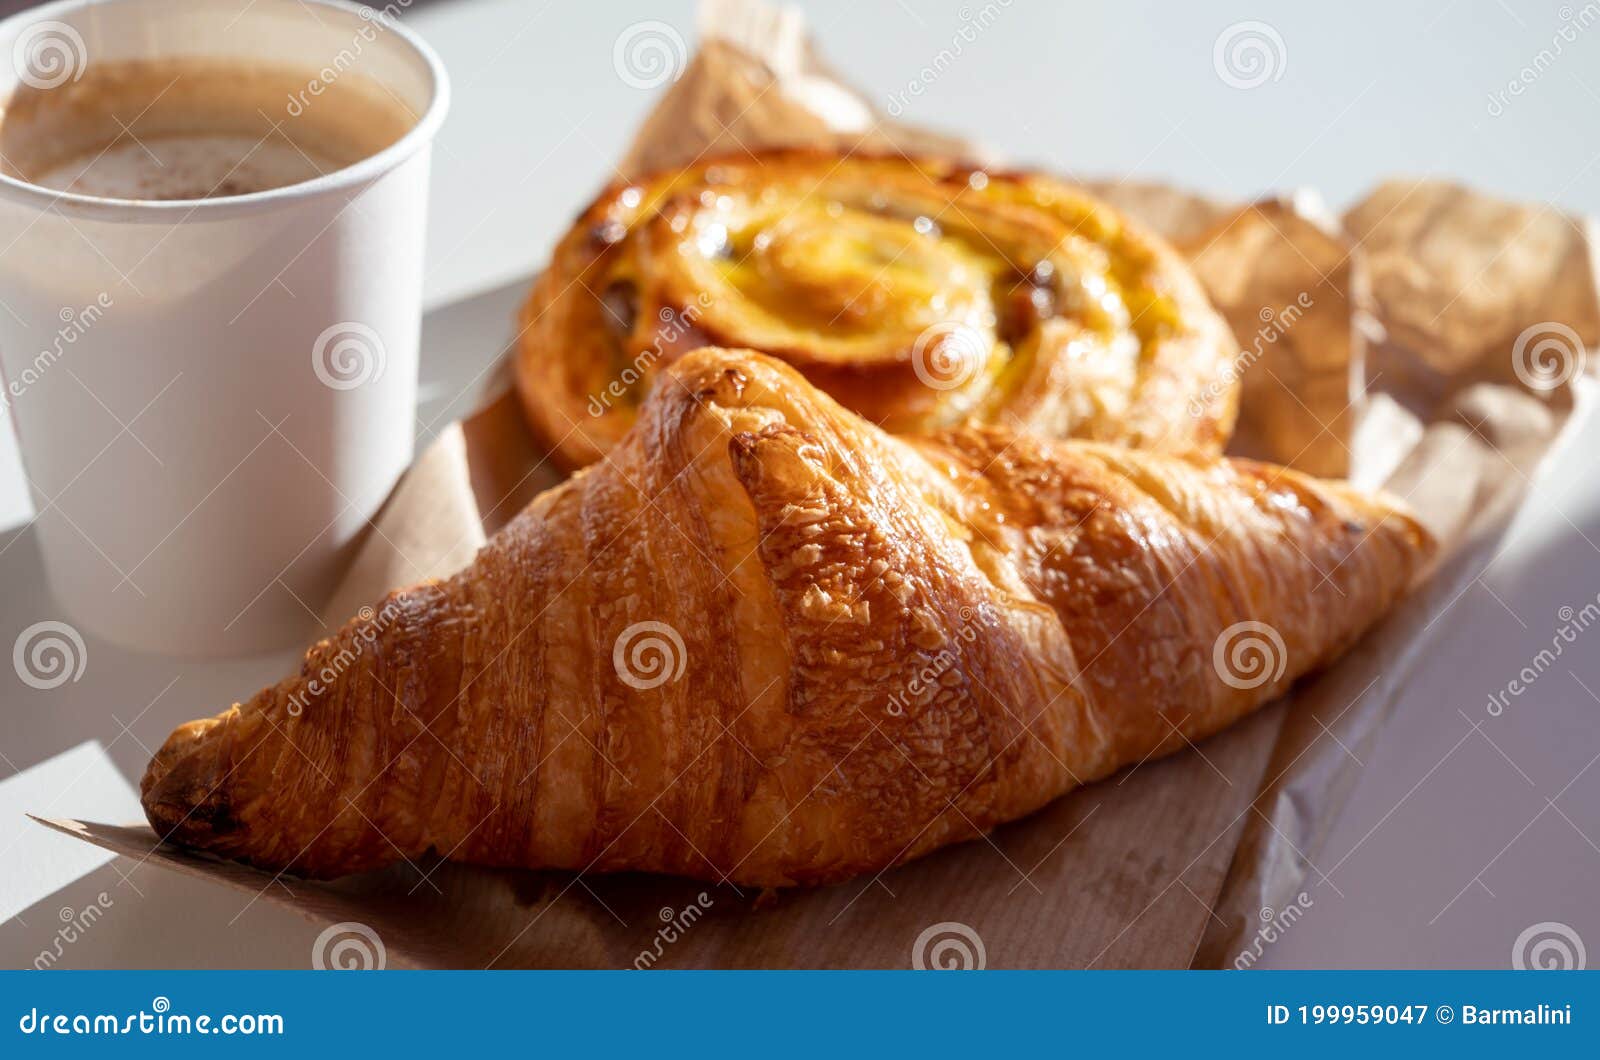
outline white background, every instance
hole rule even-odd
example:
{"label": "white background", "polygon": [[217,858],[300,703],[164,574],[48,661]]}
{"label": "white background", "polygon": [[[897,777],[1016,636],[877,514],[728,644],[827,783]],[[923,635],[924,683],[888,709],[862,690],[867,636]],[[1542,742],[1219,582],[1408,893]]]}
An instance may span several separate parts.
{"label": "white background", "polygon": [[[903,116],[975,136],[1005,157],[1075,175],[1169,180],[1231,198],[1311,185],[1342,207],[1387,174],[1446,175],[1507,196],[1600,213],[1600,9],[1550,3],[1070,4],[1013,0]],[[1441,620],[1441,638],[1375,748],[1351,748],[1363,764],[1360,784],[1319,861],[1311,911],[1268,951],[1264,964],[1299,966],[1506,966],[1517,934],[1536,921],[1561,921],[1600,947],[1600,767],[1588,768],[1600,754],[1600,639],[1579,643],[1498,719],[1484,705],[1555,634],[1559,606],[1580,608],[1600,591],[1600,429],[1579,436],[1538,487],[1505,552]],[[528,273],[599,185],[655,95],[627,86],[612,70],[612,45],[631,23],[656,18],[693,41],[692,5],[457,0],[416,4],[406,17],[442,54],[454,78],[454,107],[437,146],[426,294],[435,307]],[[107,922],[70,954],[75,963],[304,964],[312,933],[288,916],[145,869],[132,896],[109,866],[67,893],[72,905],[105,886],[138,909],[138,924]],[[120,729],[167,682],[166,669],[93,645],[97,665],[74,692],[81,707],[8,693],[6,711],[78,711],[71,726],[36,716],[8,718],[5,775],[64,750],[90,732],[132,779],[171,719],[202,715],[282,671],[284,660],[250,660],[187,676],[144,718]],[[877,101],[887,101],[946,48],[977,3],[853,2],[803,3],[825,56]],[[1213,43],[1225,28],[1246,18],[1269,22],[1283,40],[1281,78],[1246,92],[1223,83],[1213,67]],[[6,593],[4,640],[50,608],[27,539],[0,556],[0,590]],[[491,360],[502,334],[484,334],[426,354],[438,388]],[[1495,117],[1489,98],[1522,72],[1573,17],[1592,21]],[[0,930],[6,964],[32,960],[61,896],[41,901],[28,927]],[[30,510],[12,454],[0,449],[0,525],[25,520]],[[129,705],[113,720],[92,713],[124,688]]]}

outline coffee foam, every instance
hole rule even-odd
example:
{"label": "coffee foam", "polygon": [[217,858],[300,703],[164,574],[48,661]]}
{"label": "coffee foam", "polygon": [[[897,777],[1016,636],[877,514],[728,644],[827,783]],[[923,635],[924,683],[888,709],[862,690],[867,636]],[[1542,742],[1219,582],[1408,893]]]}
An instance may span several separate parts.
{"label": "coffee foam", "polygon": [[37,176],[32,182],[47,188],[100,197],[154,200],[183,200],[241,195],[304,182],[341,167],[327,159],[318,159],[289,144],[240,136],[206,135],[170,135],[136,142],[130,139],[115,142],[91,155],[80,155]]}
{"label": "coffee foam", "polygon": [[349,165],[392,145],[416,123],[417,114],[352,69],[319,84],[319,94],[306,96],[306,85],[319,79],[316,72],[279,67],[225,65],[221,61],[175,60],[90,64],[80,80],[45,89],[20,87],[0,110],[0,152],[7,175],[49,188],[111,198],[187,200],[244,194],[295,184]]}

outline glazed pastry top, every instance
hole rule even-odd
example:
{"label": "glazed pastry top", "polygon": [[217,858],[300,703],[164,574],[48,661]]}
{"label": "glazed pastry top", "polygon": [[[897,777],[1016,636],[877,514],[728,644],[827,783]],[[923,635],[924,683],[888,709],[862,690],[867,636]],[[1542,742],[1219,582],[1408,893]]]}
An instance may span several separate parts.
{"label": "glazed pastry top", "polygon": [[850,408],[895,433],[922,434],[973,419],[1059,437],[1082,437],[1171,451],[1218,451],[1231,428],[1236,400],[1231,336],[1184,265],[1162,242],[1087,195],[1047,176],[983,172],[944,161],[870,158],[795,151],[719,159],[610,190],[585,212],[560,245],[523,312],[518,378],[532,423],[565,464],[578,467],[604,454],[627,429],[660,370],[689,349],[711,342],[751,347],[781,358]]}

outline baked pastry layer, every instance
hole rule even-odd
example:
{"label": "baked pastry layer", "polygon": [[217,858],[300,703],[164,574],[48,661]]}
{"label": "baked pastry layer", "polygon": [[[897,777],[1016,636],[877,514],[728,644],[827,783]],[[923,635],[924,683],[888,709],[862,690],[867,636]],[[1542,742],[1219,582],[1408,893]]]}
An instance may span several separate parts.
{"label": "baked pastry layer", "polygon": [[662,872],[766,886],[827,882],[886,868],[1029,813],[1072,788],[1213,734],[1341,654],[1406,591],[1434,548],[1426,532],[1393,501],[1255,462],[1160,454],[970,426],[921,439],[896,439],[854,416],[781,362],[751,352],[704,349],[675,361],[611,456],[536,499],[458,575],[394,593],[309,650],[299,672],[218,716],[179,726],[153,758],[142,784],[143,805],[158,835],[267,868],[329,878],[428,853],[489,865]]}
{"label": "baked pastry layer", "polygon": [[686,351],[709,344],[749,347],[781,358],[842,403],[894,434],[923,434],[967,421],[1166,451],[1219,452],[1233,425],[1237,398],[1234,342],[1187,267],[1165,243],[1091,196],[1041,174],[978,171],[941,160],[845,156],[806,151],[779,151],[710,161],[606,190],[563,238],[522,311],[516,376],[529,419],[560,462],[571,469],[596,460],[623,437],[660,372]]}

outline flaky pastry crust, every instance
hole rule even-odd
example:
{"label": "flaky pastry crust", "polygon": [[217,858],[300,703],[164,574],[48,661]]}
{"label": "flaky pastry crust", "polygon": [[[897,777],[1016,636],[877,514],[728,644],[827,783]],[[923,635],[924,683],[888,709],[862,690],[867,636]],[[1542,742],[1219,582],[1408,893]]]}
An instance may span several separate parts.
{"label": "flaky pastry crust", "polygon": [[942,160],[851,156],[791,149],[719,159],[611,188],[586,210],[559,244],[522,311],[515,375],[530,422],[561,464],[571,469],[595,461],[622,438],[661,370],[686,351],[709,344],[755,348],[788,362],[847,407],[896,434],[926,434],[967,421],[1165,451],[1219,452],[1233,426],[1237,401],[1237,347],[1184,262],[1162,240],[1087,194],[1044,175],[979,171]]}
{"label": "flaky pastry crust", "polygon": [[[399,591],[308,651],[300,672],[220,715],[177,728],[153,759],[142,784],[143,806],[159,835],[272,870],[336,877],[428,853],[487,865],[660,872],[764,886],[823,883],[891,866],[1027,814],[1073,788],[1215,733],[1339,655],[1404,593],[1433,550],[1428,534],[1393,501],[1254,462],[1157,454],[971,426],[914,441],[890,436],[848,412],[781,362],[746,351],[706,349],[676,360],[610,457],[537,498],[457,576]],[[1222,646],[1240,627],[1257,634],[1255,663]]]}

